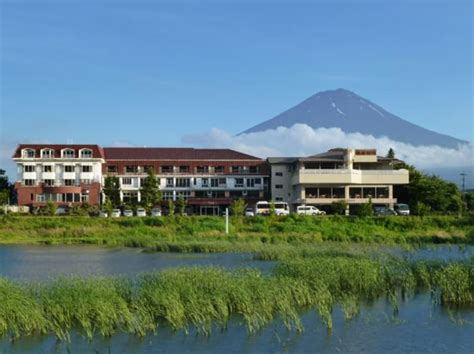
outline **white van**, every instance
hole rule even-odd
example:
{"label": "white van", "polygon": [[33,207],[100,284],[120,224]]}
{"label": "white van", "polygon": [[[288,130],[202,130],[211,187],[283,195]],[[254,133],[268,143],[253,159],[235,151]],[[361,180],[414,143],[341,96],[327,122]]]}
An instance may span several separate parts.
{"label": "white van", "polygon": [[324,211],[322,211],[315,207],[316,206],[312,206],[300,205],[302,206],[298,206],[296,211],[298,215],[314,215],[312,216],[319,215],[324,215],[327,213]]}
{"label": "white van", "polygon": [[[272,204],[271,202],[264,201],[260,201],[256,203],[255,210],[255,215],[270,215]],[[272,203],[274,204],[275,211],[275,215],[289,215],[289,206],[287,202],[278,202],[280,201]]]}

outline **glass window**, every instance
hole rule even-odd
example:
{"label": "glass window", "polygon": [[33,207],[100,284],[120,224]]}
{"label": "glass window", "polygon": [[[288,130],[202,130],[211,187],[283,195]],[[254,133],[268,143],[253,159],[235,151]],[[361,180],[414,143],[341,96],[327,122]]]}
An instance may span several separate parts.
{"label": "glass window", "polygon": [[131,185],[132,183],[132,178],[128,177],[123,177],[122,180],[122,184],[125,185]]}
{"label": "glass window", "polygon": [[30,149],[27,149],[23,150],[23,157],[26,158],[34,158],[35,156],[35,150]]}
{"label": "glass window", "polygon": [[275,172],[275,176],[280,177],[284,176],[283,175],[283,173],[281,172]]}
{"label": "glass window", "polygon": [[47,149],[42,151],[42,157],[45,158],[53,158],[54,156],[54,150],[50,149]]}
{"label": "glass window", "polygon": [[202,178],[202,187],[208,187],[209,183],[209,182],[208,178]]}
{"label": "glass window", "polygon": [[92,166],[88,165],[84,165],[83,167],[82,165],[82,172],[92,172]]}
{"label": "glass window", "polygon": [[45,179],[44,182],[45,185],[48,186],[54,186],[55,184],[55,180],[53,179]]}
{"label": "glass window", "polygon": [[52,172],[52,166],[50,165],[44,165],[43,168],[43,172]]}
{"label": "glass window", "polygon": [[235,181],[235,187],[239,188],[244,187],[244,179],[242,178],[236,178]]}
{"label": "glass window", "polygon": [[224,173],[225,171],[225,170],[224,166],[215,166],[214,170],[216,174],[217,173]]}
{"label": "glass window", "polygon": [[35,172],[35,166],[33,165],[28,165],[24,166],[24,172]]}
{"label": "glass window", "polygon": [[125,172],[128,173],[137,173],[138,171],[138,166],[136,165],[129,165],[125,167]]}
{"label": "glass window", "polygon": [[116,173],[118,170],[117,166],[113,165],[109,165],[108,167],[107,165],[107,172],[110,173]]}
{"label": "glass window", "polygon": [[173,187],[174,185],[173,178],[167,178],[166,181],[166,187]]}
{"label": "glass window", "polygon": [[199,173],[208,173],[209,171],[209,167],[207,166],[197,166],[196,168],[196,172]]}
{"label": "glass window", "polygon": [[276,184],[275,187],[277,189],[283,189],[283,185],[281,184]]}
{"label": "glass window", "polygon": [[188,173],[190,170],[189,166],[185,165],[181,166],[179,166],[179,172],[182,173]]}
{"label": "glass window", "polygon": [[172,173],[173,171],[173,166],[167,165],[163,166],[161,166],[161,172],[164,173]]}
{"label": "glass window", "polygon": [[75,180],[73,179],[65,179],[64,181],[64,185],[69,186],[74,186],[75,184]]}
{"label": "glass window", "polygon": [[88,149],[84,149],[80,151],[82,152],[80,153],[82,158],[92,158],[92,150]]}
{"label": "glass window", "polygon": [[25,179],[24,181],[24,185],[28,186],[32,186],[35,185],[36,181],[37,180],[31,179]]}
{"label": "glass window", "polygon": [[185,187],[189,187],[190,185],[190,178],[177,178],[176,181],[176,187],[181,187],[181,188]]}
{"label": "glass window", "polygon": [[75,153],[74,150],[70,149],[66,149],[64,150],[63,151],[63,157],[66,158],[73,158],[75,157]]}
{"label": "glass window", "polygon": [[66,165],[64,171],[67,172],[75,172],[75,166],[71,165]]}

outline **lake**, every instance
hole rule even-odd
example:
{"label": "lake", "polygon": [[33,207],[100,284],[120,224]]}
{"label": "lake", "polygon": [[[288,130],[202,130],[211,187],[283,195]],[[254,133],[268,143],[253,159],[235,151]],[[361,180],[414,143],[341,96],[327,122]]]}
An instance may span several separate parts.
{"label": "lake", "polygon": [[[216,327],[210,337],[198,334],[193,330],[187,335],[182,331],[174,332],[168,327],[158,328],[157,334],[142,338],[124,334],[117,334],[110,338],[95,337],[91,342],[76,333],[72,334],[71,343],[59,342],[52,336],[35,336],[11,342],[7,339],[0,340],[0,353],[212,353],[380,353],[474,353],[474,308],[461,311],[447,309],[433,304],[429,293],[421,293],[400,302],[399,313],[394,317],[391,305],[382,298],[371,304],[362,304],[360,315],[349,321],[344,320],[342,310],[335,308],[332,331],[328,332],[314,310],[300,313],[306,331],[301,334],[287,330],[279,320],[274,321],[264,329],[252,335],[248,334],[245,326],[239,318],[233,318],[224,332]],[[241,267],[257,267],[267,274],[276,263],[272,262],[254,261],[251,254],[197,254],[147,253],[139,249],[125,248],[106,248],[94,246],[0,246],[0,276],[21,280],[46,280],[65,275],[95,276],[110,275],[133,276],[143,272],[179,266],[202,266],[213,265],[233,269]],[[408,251],[401,249],[386,249],[389,253],[414,259],[469,259],[474,256],[474,246],[458,246],[436,245]]]}

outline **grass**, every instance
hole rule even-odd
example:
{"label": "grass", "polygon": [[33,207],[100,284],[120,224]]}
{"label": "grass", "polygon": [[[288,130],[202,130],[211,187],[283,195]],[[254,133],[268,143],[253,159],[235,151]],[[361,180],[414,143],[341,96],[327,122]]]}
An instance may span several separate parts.
{"label": "grass", "polygon": [[78,244],[82,243],[117,246],[141,247],[162,251],[193,252],[254,251],[263,245],[298,244],[313,244],[328,241],[383,243],[463,243],[474,244],[474,216],[457,217],[453,216],[408,217],[373,217],[365,218],[343,217],[310,217],[291,215],[287,217],[270,217],[232,218],[229,236],[224,234],[224,217],[193,217],[133,218],[108,219],[84,217],[28,217],[10,216],[0,218],[0,243],[7,244]]}
{"label": "grass", "polygon": [[78,330],[90,339],[97,334],[109,336],[119,331],[140,335],[157,332],[160,326],[170,326],[174,329],[188,331],[192,327],[197,328],[200,333],[209,334],[214,323],[224,330],[230,318],[237,318],[245,323],[250,333],[258,331],[275,318],[281,318],[289,329],[304,331],[299,315],[300,310],[315,309],[325,323],[328,329],[332,329],[332,310],[337,305],[341,305],[348,320],[357,315],[360,302],[388,298],[396,311],[398,295],[408,296],[420,290],[431,291],[434,301],[441,306],[474,306],[474,259],[467,262],[415,262],[394,258],[377,258],[361,255],[333,255],[321,254],[310,257],[291,257],[282,260],[268,277],[253,269],[245,269],[229,271],[213,267],[177,268],[159,272],[145,274],[133,280],[118,278],[64,278],[45,284],[22,284],[0,279],[0,296],[2,303],[0,310],[0,337],[8,336],[14,338],[38,333],[56,335],[59,339],[68,340],[71,330]]}

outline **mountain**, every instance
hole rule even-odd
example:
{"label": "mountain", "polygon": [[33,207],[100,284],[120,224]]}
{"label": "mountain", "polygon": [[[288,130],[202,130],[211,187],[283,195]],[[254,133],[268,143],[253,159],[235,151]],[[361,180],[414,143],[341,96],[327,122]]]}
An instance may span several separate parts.
{"label": "mountain", "polygon": [[415,146],[428,145],[436,145],[455,149],[458,145],[468,142],[429,130],[405,120],[392,114],[376,104],[350,91],[343,89],[338,89],[320,92],[273,118],[263,122],[239,134],[263,131],[280,127],[290,127],[298,123],[307,125],[313,128],[330,128],[337,127],[347,133],[357,133],[368,134],[378,137],[385,136],[393,140],[411,144]]}

